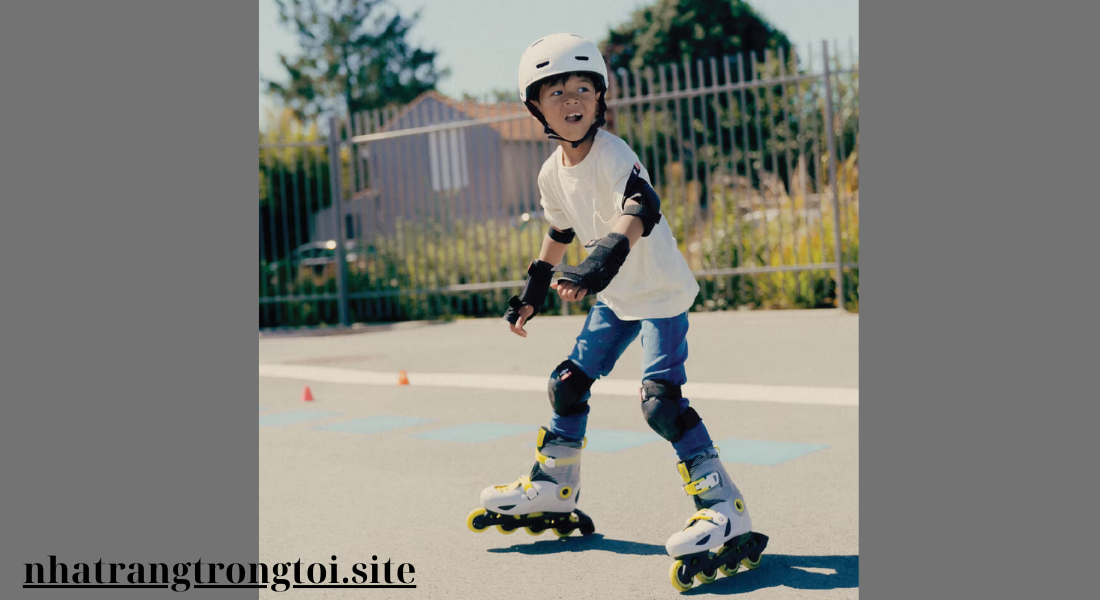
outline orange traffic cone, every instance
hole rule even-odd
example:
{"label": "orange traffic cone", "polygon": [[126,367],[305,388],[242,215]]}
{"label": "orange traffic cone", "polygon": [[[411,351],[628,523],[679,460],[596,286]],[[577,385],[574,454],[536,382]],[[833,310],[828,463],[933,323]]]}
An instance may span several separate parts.
{"label": "orange traffic cone", "polygon": [[406,386],[410,385],[410,384],[406,370],[401,370],[399,374],[399,378],[398,383],[399,386]]}
{"label": "orange traffic cone", "polygon": [[306,386],[303,392],[302,398],[303,402],[313,402],[314,400],[313,396],[309,387],[310,386]]}

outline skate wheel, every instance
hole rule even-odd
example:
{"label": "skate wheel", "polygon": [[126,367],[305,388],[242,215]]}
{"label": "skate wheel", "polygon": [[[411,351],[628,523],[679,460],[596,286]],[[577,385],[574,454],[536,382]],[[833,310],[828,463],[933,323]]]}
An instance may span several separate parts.
{"label": "skate wheel", "polygon": [[475,522],[478,518],[487,514],[487,510],[483,508],[476,509],[469,514],[467,521],[467,526],[472,532],[479,533],[486,531],[489,527],[484,527],[480,528],[476,526]]}
{"label": "skate wheel", "polygon": [[518,529],[507,529],[502,525],[497,525],[496,527],[499,532],[504,535],[511,535],[515,533]]}
{"label": "skate wheel", "polygon": [[741,561],[741,565],[745,566],[747,569],[751,570],[755,569],[759,567],[762,561],[762,556],[757,558],[757,561],[754,562],[748,558]]}
{"label": "skate wheel", "polygon": [[696,579],[702,584],[706,585],[714,582],[718,577],[718,571],[716,568],[711,574],[707,574],[703,572],[696,574]]}
{"label": "skate wheel", "polygon": [[570,537],[574,530],[572,528],[566,532],[562,532],[560,529],[554,528],[552,531],[558,538],[562,539]]}
{"label": "skate wheel", "polygon": [[[736,576],[740,570],[740,563],[736,562],[729,565],[723,565],[718,568],[720,572],[728,577]],[[728,553],[731,549],[728,545],[719,550],[716,557],[720,557]]]}
{"label": "skate wheel", "polygon": [[545,531],[545,529],[538,529],[530,527],[524,527],[525,531],[531,536],[536,537],[541,536]]}
{"label": "skate wheel", "polygon": [[672,566],[670,570],[670,580],[674,588],[681,592],[687,592],[693,587],[694,583],[693,578],[688,578],[685,582],[681,577],[681,573],[686,571],[682,560],[677,560]]}
{"label": "skate wheel", "polygon": [[740,569],[740,563],[735,563],[732,565],[724,565],[719,568],[722,574],[728,577],[734,577],[739,573]]}

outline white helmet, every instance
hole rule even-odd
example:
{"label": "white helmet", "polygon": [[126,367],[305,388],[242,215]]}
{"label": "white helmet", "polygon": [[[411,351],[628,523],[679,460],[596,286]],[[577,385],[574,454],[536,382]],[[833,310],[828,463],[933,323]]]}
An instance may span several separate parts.
{"label": "white helmet", "polygon": [[[522,55],[519,68],[519,83],[520,99],[532,115],[544,125],[544,129],[550,138],[570,142],[575,149],[589,137],[595,135],[598,128],[605,124],[606,103],[604,98],[608,85],[608,74],[603,58],[596,45],[590,41],[576,34],[560,33],[546,36],[531,44]],[[595,83],[605,92],[600,95],[596,120],[584,137],[579,140],[565,140],[550,128],[544,117],[528,97],[528,92],[531,85],[541,80],[552,76],[571,72],[583,72],[598,76],[600,80]]]}
{"label": "white helmet", "polygon": [[546,36],[531,44],[522,55],[519,68],[519,88],[521,102],[526,103],[528,90],[530,85],[544,78],[564,73],[581,71],[593,73],[601,77],[604,89],[608,86],[608,76],[602,55],[594,43],[576,34],[560,33]]}

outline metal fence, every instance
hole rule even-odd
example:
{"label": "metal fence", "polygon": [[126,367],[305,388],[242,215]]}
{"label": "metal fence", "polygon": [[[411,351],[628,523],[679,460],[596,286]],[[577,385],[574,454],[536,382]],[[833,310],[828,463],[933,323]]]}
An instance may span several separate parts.
{"label": "metal fence", "polygon": [[[283,123],[260,137],[260,328],[502,315],[509,297],[522,287],[527,264],[537,256],[547,226],[541,215],[536,174],[556,145],[518,102],[455,101],[432,91],[408,105],[357,114],[350,120],[329,119],[324,126]],[[858,188],[858,65],[850,44],[846,52],[824,43],[801,55],[795,51],[721,57],[611,74],[607,130],[626,140],[645,164],[662,199],[662,209],[701,287],[694,311],[741,308],[858,308],[859,197]],[[572,244],[565,259],[574,265],[584,258],[579,244]],[[546,311],[571,310],[551,294]],[[594,300],[588,299],[572,310],[586,310]]]}

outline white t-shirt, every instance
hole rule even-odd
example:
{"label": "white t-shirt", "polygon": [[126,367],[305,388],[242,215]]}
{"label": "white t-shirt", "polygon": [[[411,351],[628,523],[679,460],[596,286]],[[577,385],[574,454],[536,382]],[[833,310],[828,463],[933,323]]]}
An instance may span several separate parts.
{"label": "white t-shirt", "polygon": [[[608,235],[622,213],[625,188],[635,164],[641,164],[637,156],[624,140],[599,128],[589,153],[582,162],[572,167],[565,167],[560,145],[544,164],[538,179],[545,219],[558,230],[573,229],[582,244]],[[596,296],[624,321],[673,317],[689,310],[698,294],[699,286],[677,245],[666,217],[647,236],[640,238],[628,255],[622,267],[606,289]],[[651,183],[647,170],[642,166],[640,176]]]}

